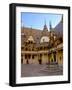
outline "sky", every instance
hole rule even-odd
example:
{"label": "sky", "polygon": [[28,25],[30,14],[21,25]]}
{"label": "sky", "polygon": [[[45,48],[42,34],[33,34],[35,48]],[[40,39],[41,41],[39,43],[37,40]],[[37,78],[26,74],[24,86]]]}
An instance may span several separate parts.
{"label": "sky", "polygon": [[25,12],[21,12],[21,26],[23,27],[27,27],[37,29],[43,30],[43,28],[46,22],[46,24],[49,31],[50,26],[49,28],[51,22],[52,29],[53,28],[61,21],[62,15],[60,14],[44,13],[37,13]]}

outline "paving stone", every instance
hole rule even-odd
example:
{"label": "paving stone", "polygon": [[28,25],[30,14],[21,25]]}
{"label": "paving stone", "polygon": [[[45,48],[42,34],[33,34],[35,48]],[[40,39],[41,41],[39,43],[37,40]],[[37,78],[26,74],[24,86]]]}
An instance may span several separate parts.
{"label": "paving stone", "polygon": [[28,77],[41,76],[48,76],[59,75],[63,75],[63,68],[60,66],[54,66],[56,65],[49,67],[48,65],[44,64],[41,65],[37,64],[22,64],[21,67],[21,77]]}

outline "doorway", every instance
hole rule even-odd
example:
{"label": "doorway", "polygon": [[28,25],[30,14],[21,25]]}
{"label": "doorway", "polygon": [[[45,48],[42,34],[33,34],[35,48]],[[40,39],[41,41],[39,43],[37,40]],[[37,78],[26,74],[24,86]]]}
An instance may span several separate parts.
{"label": "doorway", "polygon": [[26,61],[26,64],[29,64],[28,58]]}
{"label": "doorway", "polygon": [[42,64],[42,60],[40,58],[39,60],[39,64]]}
{"label": "doorway", "polygon": [[54,52],[54,62],[56,62],[56,52]]}

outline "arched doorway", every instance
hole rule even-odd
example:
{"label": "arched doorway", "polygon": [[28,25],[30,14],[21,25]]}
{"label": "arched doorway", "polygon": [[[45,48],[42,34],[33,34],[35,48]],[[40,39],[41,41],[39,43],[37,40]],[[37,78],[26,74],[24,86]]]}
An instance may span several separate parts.
{"label": "arched doorway", "polygon": [[39,60],[39,64],[42,64],[42,54],[40,54],[39,58],[38,62]]}
{"label": "arched doorway", "polygon": [[40,58],[39,60],[39,64],[42,64],[42,60]]}
{"label": "arched doorway", "polygon": [[26,61],[26,64],[29,64],[28,58]]}
{"label": "arched doorway", "polygon": [[23,55],[21,55],[21,64],[23,64]]}
{"label": "arched doorway", "polygon": [[29,61],[27,53],[25,56],[26,64],[29,64]]}
{"label": "arched doorway", "polygon": [[54,52],[54,62],[56,62],[56,52]]}

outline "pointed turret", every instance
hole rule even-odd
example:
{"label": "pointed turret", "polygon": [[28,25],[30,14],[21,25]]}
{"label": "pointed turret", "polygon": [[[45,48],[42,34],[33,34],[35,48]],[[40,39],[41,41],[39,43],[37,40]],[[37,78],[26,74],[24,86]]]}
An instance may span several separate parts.
{"label": "pointed turret", "polygon": [[48,30],[46,23],[46,20],[45,23],[43,30],[45,31],[49,31]]}
{"label": "pointed turret", "polygon": [[42,36],[47,36],[48,34],[48,29],[46,24],[46,20],[44,26],[42,33]]}

